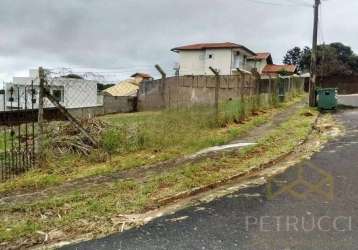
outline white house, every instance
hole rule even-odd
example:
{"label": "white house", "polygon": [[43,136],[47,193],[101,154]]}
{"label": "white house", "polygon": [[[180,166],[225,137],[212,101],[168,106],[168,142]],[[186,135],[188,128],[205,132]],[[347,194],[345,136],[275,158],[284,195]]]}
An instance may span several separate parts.
{"label": "white house", "polygon": [[179,67],[179,75],[212,75],[213,73],[209,68],[210,66],[218,70],[221,75],[232,75],[238,73],[238,68],[242,70],[251,71],[252,65],[248,63],[248,58],[256,56],[254,52],[242,45],[228,42],[223,43],[208,43],[194,44],[173,48],[172,51],[179,53],[180,60]]}
{"label": "white house", "polygon": [[187,75],[212,75],[213,73],[209,68],[210,66],[218,70],[221,75],[233,75],[238,74],[238,69],[251,72],[254,69],[263,76],[276,76],[284,71],[287,74],[293,74],[297,73],[297,67],[293,65],[279,65],[273,64],[272,56],[269,52],[256,53],[242,45],[228,42],[223,43],[204,43],[188,45],[174,48],[172,51],[179,53],[179,62],[178,69],[176,69],[180,76]]}
{"label": "white house", "polygon": [[[98,106],[97,99],[97,82],[95,81],[66,77],[48,78],[48,86],[51,93],[60,103],[62,105],[67,108],[77,108]],[[23,109],[26,107],[29,109],[34,108],[38,108],[39,90],[39,85],[38,70],[30,70],[30,73],[28,77],[14,77],[12,83],[5,83],[5,102],[6,110],[15,109]],[[54,107],[49,101],[45,101],[44,106],[47,107]],[[32,94],[32,89],[34,90]]]}

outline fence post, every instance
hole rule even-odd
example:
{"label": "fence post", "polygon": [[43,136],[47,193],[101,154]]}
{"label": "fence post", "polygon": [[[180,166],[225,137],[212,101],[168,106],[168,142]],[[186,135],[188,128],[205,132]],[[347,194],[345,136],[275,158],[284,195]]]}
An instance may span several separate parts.
{"label": "fence post", "polygon": [[258,110],[259,109],[261,105],[260,94],[261,90],[260,92],[260,79],[261,79],[260,75],[256,69],[253,69],[252,73],[255,79],[255,93],[256,97],[255,104],[255,108]]}
{"label": "fence post", "polygon": [[48,89],[47,88],[44,92],[44,94],[49,100],[65,117],[89,139],[93,146],[98,146],[98,143],[95,138],[92,137],[81,125],[79,121],[75,118],[57,101],[55,97],[51,95]]}
{"label": "fence post", "polygon": [[209,69],[212,71],[216,78],[215,93],[215,116],[218,121],[219,113],[219,95],[220,81],[220,77],[219,72],[210,66]]}
{"label": "fence post", "polygon": [[269,75],[269,104],[270,108],[272,107],[273,103],[273,95],[272,80],[271,75]]}
{"label": "fence post", "polygon": [[39,95],[38,114],[38,131],[39,129],[38,138],[38,158],[40,166],[42,165],[44,158],[44,151],[43,153],[44,147],[44,129],[43,120],[44,96],[44,92],[45,76],[44,69],[40,66],[38,70],[39,82]]}
{"label": "fence post", "polygon": [[155,67],[161,75],[162,80],[160,88],[160,92],[162,99],[163,105],[162,103],[164,109],[166,107],[165,100],[165,92],[166,78],[166,74],[162,68],[157,64],[156,63]]}

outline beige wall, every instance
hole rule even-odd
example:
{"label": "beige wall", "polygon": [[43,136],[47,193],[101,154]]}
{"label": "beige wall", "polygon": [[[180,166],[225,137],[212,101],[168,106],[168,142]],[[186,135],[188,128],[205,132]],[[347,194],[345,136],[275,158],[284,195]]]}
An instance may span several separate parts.
{"label": "beige wall", "polygon": [[[188,106],[206,104],[214,104],[215,100],[215,95],[216,77],[212,76],[182,76],[180,77],[171,77],[166,79],[164,86],[162,80],[157,80],[150,82],[144,82],[139,90],[138,103],[138,111]],[[220,76],[219,99],[221,102],[239,98],[243,95],[248,96],[255,94],[256,80],[251,74],[245,74],[242,76]]]}
{"label": "beige wall", "polygon": [[180,61],[180,75],[201,75],[205,74],[205,51],[182,51],[179,53]]}
{"label": "beige wall", "polygon": [[[221,75],[232,75],[232,70],[236,68],[235,59],[237,52],[241,52],[237,59],[240,63],[241,68],[248,70],[243,64],[244,60],[244,56],[252,56],[244,50],[240,49],[208,49],[206,50],[184,51],[179,51],[180,63],[180,76],[191,75],[213,75],[212,71],[209,68],[210,66],[214,68],[219,70]],[[209,55],[212,55],[212,58],[209,58]]]}
{"label": "beige wall", "polygon": [[[181,76],[165,78],[165,81],[161,80],[147,81],[143,82],[139,90],[138,97],[138,110],[140,111],[191,106],[194,105],[210,105],[215,103],[215,90],[217,79],[215,76]],[[222,76],[219,77],[220,84],[219,93],[219,100],[220,102],[256,96],[260,93],[263,100],[268,100],[270,93],[278,93],[278,89],[281,81],[288,97],[292,92],[303,91],[304,78],[292,77],[296,80],[284,79],[278,79],[258,80],[251,74],[244,73],[240,75]]]}
{"label": "beige wall", "polygon": [[262,72],[262,71],[267,64],[267,61],[265,60],[249,60],[249,63],[252,68],[256,68],[259,74],[263,73]]}

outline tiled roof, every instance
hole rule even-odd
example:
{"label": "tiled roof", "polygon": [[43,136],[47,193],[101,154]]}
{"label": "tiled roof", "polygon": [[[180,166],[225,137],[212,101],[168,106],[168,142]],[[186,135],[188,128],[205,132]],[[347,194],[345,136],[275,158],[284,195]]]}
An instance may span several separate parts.
{"label": "tiled roof", "polygon": [[172,51],[179,52],[177,51],[192,50],[196,50],[215,49],[222,49],[239,48],[243,49],[247,51],[253,55],[257,55],[255,53],[244,46],[239,44],[229,42],[225,42],[223,43],[201,43],[188,45],[177,47],[172,49]]}
{"label": "tiled roof", "polygon": [[263,74],[276,74],[280,72],[281,71],[286,71],[290,73],[295,73],[296,69],[296,66],[294,65],[283,65],[267,64],[262,71]]}
{"label": "tiled roof", "polygon": [[148,74],[144,73],[136,72],[138,73],[136,73],[130,76],[132,77],[141,76],[139,77],[146,78],[152,78],[152,76]]}
{"label": "tiled roof", "polygon": [[104,90],[103,93],[108,95],[115,96],[132,96],[136,94],[136,92],[139,88],[139,83],[138,83],[133,79],[130,79],[122,81],[114,86]]}
{"label": "tiled roof", "polygon": [[256,53],[256,56],[252,56],[247,58],[247,59],[252,60],[261,60],[266,59],[271,56],[271,54],[267,52],[264,52],[260,53]]}

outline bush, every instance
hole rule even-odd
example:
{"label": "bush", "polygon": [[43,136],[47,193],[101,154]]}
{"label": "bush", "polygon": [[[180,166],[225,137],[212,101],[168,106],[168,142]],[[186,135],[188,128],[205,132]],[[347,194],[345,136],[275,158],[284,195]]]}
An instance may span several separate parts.
{"label": "bush", "polygon": [[103,133],[101,144],[104,151],[110,155],[110,156],[118,151],[120,147],[121,143],[121,137],[119,131],[114,129],[110,129]]}

